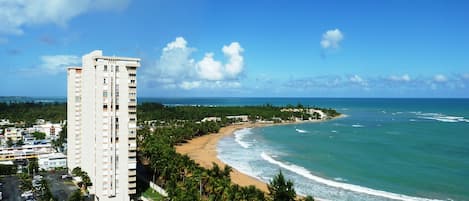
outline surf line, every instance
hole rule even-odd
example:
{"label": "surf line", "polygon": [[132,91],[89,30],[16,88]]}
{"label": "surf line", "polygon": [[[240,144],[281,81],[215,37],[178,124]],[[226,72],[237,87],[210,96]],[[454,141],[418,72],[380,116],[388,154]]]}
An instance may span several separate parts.
{"label": "surf line", "polygon": [[381,197],[398,200],[409,201],[440,201],[440,200],[424,198],[408,196],[400,194],[392,193],[388,192],[350,184],[333,181],[322,178],[311,174],[308,170],[303,167],[295,165],[289,165],[276,160],[264,152],[262,152],[261,155],[262,158],[272,164],[274,164],[300,175],[311,180],[333,187],[339,188],[355,192]]}

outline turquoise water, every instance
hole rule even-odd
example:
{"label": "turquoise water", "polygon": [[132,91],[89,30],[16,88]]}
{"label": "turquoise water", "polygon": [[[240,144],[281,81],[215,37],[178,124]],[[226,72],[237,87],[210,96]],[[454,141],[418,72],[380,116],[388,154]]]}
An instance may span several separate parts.
{"label": "turquoise water", "polygon": [[[337,108],[348,117],[327,122],[257,128],[238,131],[235,135],[222,139],[218,146],[220,159],[243,172],[267,182],[281,169],[286,176],[294,181],[297,193],[333,200],[425,200],[429,199],[444,200],[469,200],[469,100],[459,99],[343,99],[333,101],[330,107]],[[324,107],[328,103],[319,103]]]}

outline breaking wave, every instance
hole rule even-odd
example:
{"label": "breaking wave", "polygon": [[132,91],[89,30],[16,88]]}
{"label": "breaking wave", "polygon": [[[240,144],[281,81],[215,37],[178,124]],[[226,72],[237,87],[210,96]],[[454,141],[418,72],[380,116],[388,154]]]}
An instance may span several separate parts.
{"label": "breaking wave", "polygon": [[365,194],[387,198],[391,199],[407,201],[436,201],[433,199],[415,197],[383,191],[373,189],[356,185],[326,179],[314,175],[308,170],[303,167],[292,164],[289,164],[276,160],[264,152],[262,152],[261,155],[262,158],[272,164],[276,165],[293,172],[313,181],[327,185],[333,187],[351,191]]}

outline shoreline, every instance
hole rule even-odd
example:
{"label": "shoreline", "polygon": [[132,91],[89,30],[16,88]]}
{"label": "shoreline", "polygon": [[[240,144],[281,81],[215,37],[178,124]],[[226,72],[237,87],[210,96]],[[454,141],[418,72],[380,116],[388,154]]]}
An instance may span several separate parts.
{"label": "shoreline", "polygon": [[[227,136],[233,135],[238,130],[247,128],[251,128],[297,124],[310,123],[318,123],[333,120],[347,116],[343,114],[339,116],[331,119],[311,121],[292,122],[274,123],[247,123],[230,125],[221,128],[218,133],[209,134],[192,139],[183,144],[175,146],[176,152],[188,155],[193,160],[201,166],[205,168],[211,168],[213,163],[215,163],[223,169],[227,165],[218,158],[218,154],[217,147],[219,140]],[[234,168],[230,174],[232,184],[233,183],[242,186],[246,186],[253,185],[268,194],[267,184],[258,179],[243,173]]]}

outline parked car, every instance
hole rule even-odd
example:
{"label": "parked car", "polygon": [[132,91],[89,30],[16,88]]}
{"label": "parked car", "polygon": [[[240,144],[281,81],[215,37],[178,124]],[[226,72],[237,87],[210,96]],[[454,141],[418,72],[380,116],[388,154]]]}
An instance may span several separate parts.
{"label": "parked car", "polygon": [[62,175],[61,178],[65,180],[66,179],[71,179],[71,176],[66,174]]}

